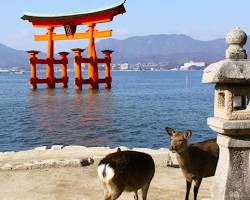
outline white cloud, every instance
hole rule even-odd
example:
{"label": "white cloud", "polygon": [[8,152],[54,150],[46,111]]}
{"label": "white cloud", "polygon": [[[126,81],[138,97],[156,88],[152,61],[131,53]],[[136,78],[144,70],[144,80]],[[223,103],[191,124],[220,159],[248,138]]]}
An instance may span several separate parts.
{"label": "white cloud", "polygon": [[113,32],[113,37],[117,38],[122,39],[126,37],[128,37],[129,31],[127,29],[121,28],[119,28],[115,29],[114,27]]}

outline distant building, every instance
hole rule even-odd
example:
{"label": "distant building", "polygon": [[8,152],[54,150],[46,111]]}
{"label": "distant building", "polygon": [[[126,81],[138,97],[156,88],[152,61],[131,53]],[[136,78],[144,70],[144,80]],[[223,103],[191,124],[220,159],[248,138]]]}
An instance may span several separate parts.
{"label": "distant building", "polygon": [[120,70],[120,65],[116,64],[112,64],[111,67],[112,70]]}
{"label": "distant building", "polygon": [[133,66],[135,67],[131,67],[135,69],[133,70],[141,71],[142,70],[142,66],[141,63],[138,63]]}
{"label": "distant building", "polygon": [[185,65],[181,66],[180,65],[180,70],[189,70],[196,69],[200,69],[204,68],[206,64],[204,63],[206,62],[196,62],[190,61],[183,64]]}
{"label": "distant building", "polygon": [[127,63],[122,64],[120,66],[120,70],[129,70],[129,64]]}

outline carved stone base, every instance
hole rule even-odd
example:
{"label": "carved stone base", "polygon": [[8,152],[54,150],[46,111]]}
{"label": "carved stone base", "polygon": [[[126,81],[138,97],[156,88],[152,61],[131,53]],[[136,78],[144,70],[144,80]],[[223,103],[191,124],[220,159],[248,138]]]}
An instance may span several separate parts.
{"label": "carved stone base", "polygon": [[245,200],[250,199],[250,190],[249,167],[249,160],[250,140],[250,136],[238,137],[233,137],[218,135],[217,142],[220,148],[220,154],[214,181],[212,191],[212,200]]}

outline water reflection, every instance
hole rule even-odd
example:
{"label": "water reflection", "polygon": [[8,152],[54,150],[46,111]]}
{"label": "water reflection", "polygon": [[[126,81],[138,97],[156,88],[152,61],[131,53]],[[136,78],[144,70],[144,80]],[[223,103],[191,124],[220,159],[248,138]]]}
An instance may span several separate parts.
{"label": "water reflection", "polygon": [[[30,112],[35,128],[34,130],[31,130],[24,136],[29,137],[35,134],[42,144],[74,144],[90,146],[95,146],[101,144],[108,144],[108,140],[110,136],[106,131],[111,128],[112,124],[111,113],[113,109],[112,96],[110,90],[97,90],[73,91],[71,94],[68,90],[62,89],[63,90],[57,89],[56,90],[50,89],[38,89],[40,90],[30,92],[28,102]],[[39,130],[38,134],[33,132]]]}

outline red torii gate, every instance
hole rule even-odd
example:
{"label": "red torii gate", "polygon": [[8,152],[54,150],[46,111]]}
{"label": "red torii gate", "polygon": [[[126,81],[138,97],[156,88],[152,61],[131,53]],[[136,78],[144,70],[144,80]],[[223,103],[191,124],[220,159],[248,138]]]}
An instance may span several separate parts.
{"label": "red torii gate", "polygon": [[[125,0],[123,2],[110,7],[89,12],[76,13],[64,15],[40,15],[29,13],[25,13],[22,17],[23,20],[27,20],[32,23],[33,27],[38,28],[46,28],[48,32],[44,35],[34,35],[34,41],[48,41],[47,59],[38,59],[37,57],[38,51],[28,51],[30,57],[31,71],[31,77],[30,81],[33,89],[37,89],[37,84],[42,83],[46,83],[48,88],[54,88],[56,83],[63,83],[63,87],[67,87],[68,78],[67,75],[67,65],[68,61],[67,58],[68,52],[60,52],[61,59],[57,60],[54,57],[54,40],[65,40],[88,39],[88,58],[82,58],[81,54],[85,49],[73,49],[75,62],[75,87],[78,89],[82,89],[82,84],[89,84],[90,89],[99,89],[99,83],[106,83],[106,88],[111,88],[112,79],[110,73],[111,53],[113,52],[109,50],[103,50],[104,58],[97,58],[95,46],[95,38],[111,37],[112,33],[112,30],[99,31],[95,29],[96,24],[112,21],[114,16],[125,13],[126,11],[124,7]],[[46,64],[46,79],[38,79],[36,75],[36,64]],[[62,78],[55,78],[54,73],[54,64],[62,64]],[[99,79],[98,68],[98,63],[105,63],[105,79]],[[88,79],[83,79],[81,72],[81,63],[88,63]],[[88,31],[81,33],[76,33],[77,25],[88,25]],[[65,31],[65,34],[56,34],[54,31],[56,27],[64,27]]]}

